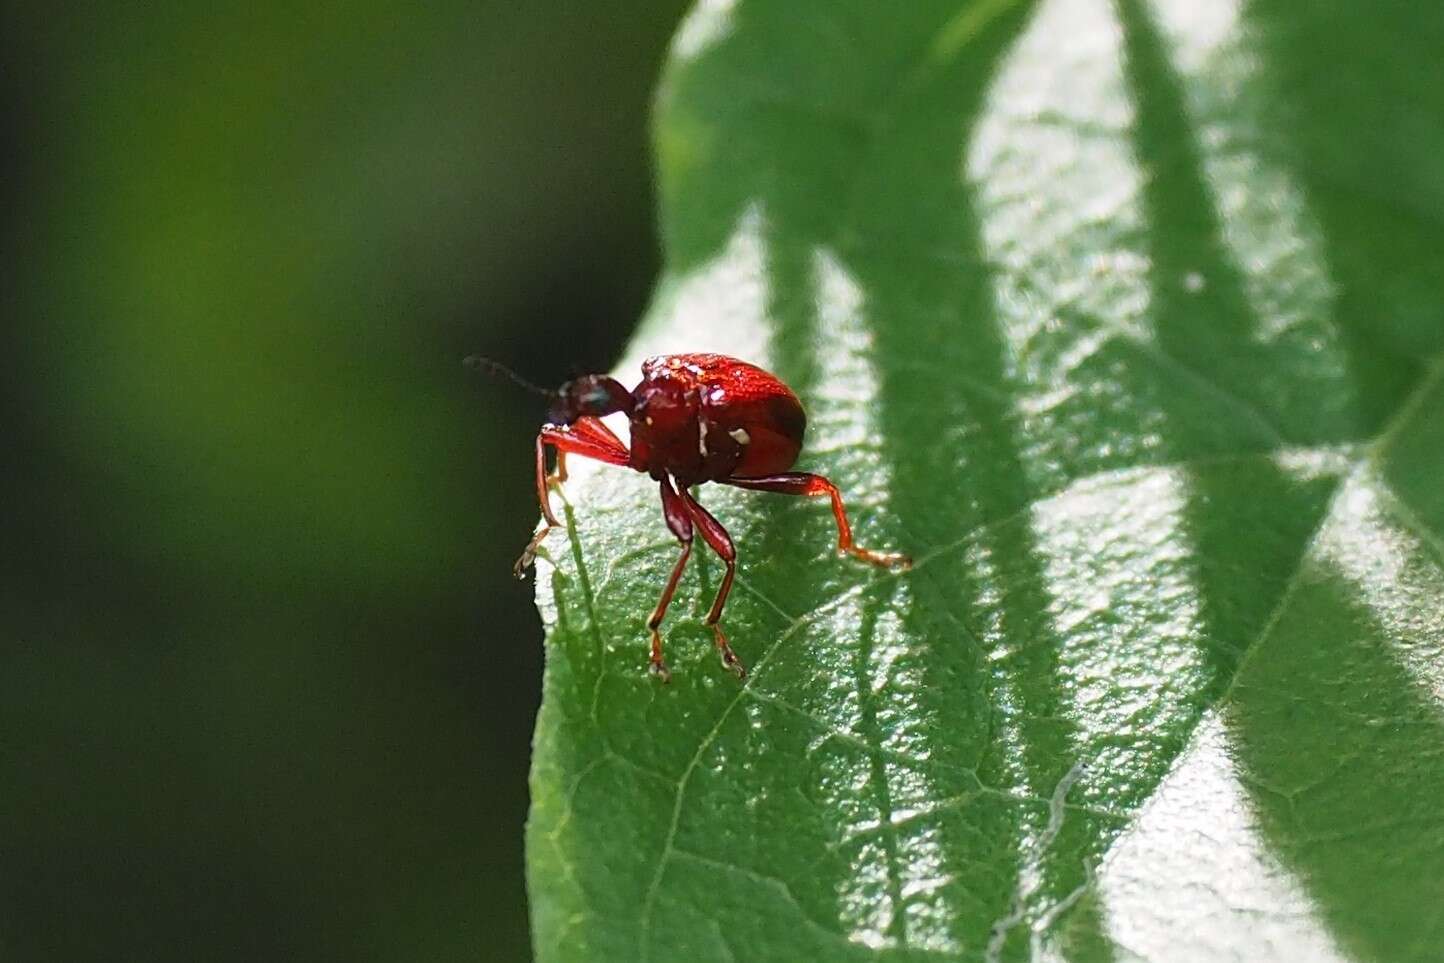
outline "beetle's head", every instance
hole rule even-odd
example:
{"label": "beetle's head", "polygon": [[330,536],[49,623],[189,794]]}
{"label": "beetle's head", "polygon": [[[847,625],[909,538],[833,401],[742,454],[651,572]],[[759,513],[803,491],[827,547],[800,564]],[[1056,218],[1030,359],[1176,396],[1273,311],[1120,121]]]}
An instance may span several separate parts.
{"label": "beetle's head", "polygon": [[584,416],[601,417],[618,412],[631,412],[633,405],[633,395],[613,378],[601,375],[585,375],[565,383],[558,391],[549,415],[549,421],[554,424],[569,425]]}
{"label": "beetle's head", "polygon": [[463,360],[468,367],[511,380],[522,388],[550,399],[549,423],[557,425],[571,425],[583,416],[601,417],[617,412],[632,412],[634,405],[633,396],[617,380],[601,375],[584,375],[567,382],[555,391],[542,388],[527,380],[503,364],[482,355],[472,355]]}

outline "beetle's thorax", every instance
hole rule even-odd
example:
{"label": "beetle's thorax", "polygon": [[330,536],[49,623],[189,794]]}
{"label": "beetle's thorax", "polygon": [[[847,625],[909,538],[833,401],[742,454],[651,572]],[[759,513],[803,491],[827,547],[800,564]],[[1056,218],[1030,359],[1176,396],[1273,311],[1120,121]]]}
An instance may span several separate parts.
{"label": "beetle's thorax", "polygon": [[631,414],[632,466],[658,479],[673,475],[691,484],[698,482],[703,459],[699,449],[699,415],[700,401],[695,385],[687,385],[681,378],[647,377],[633,392],[634,406]]}
{"label": "beetle's thorax", "polygon": [[644,379],[632,392],[634,404],[631,414],[632,467],[659,479],[671,475],[680,485],[688,486],[729,476],[741,456],[739,443],[716,423],[708,393],[717,391],[701,374],[682,363],[661,363],[644,368]]}

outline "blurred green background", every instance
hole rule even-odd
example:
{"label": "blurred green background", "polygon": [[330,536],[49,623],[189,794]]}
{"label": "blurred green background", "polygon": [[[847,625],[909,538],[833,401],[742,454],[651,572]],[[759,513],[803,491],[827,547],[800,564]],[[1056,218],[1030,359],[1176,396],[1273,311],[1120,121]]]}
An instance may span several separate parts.
{"label": "blurred green background", "polygon": [[656,267],[646,129],[650,92],[682,0],[622,7],[543,0],[531,3],[7,6],[0,32],[0,281],[6,571],[0,583],[0,953],[6,959],[515,960],[529,957],[521,846],[530,730],[539,695],[541,633],[528,586],[511,580],[509,566],[537,517],[529,472],[538,401],[464,372],[461,356],[483,350],[547,383],[611,363],[643,305]]}

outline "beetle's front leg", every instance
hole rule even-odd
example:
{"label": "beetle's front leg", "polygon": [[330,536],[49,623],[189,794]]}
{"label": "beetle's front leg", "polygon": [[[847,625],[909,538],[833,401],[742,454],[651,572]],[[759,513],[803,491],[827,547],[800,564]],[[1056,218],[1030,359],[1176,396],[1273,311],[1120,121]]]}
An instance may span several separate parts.
{"label": "beetle's front leg", "polygon": [[[537,550],[550,532],[562,526],[550,506],[549,485],[565,479],[564,456],[569,453],[621,466],[629,464],[630,456],[624,445],[609,432],[602,436],[591,430],[575,433],[569,426],[543,425],[536,439],[535,454],[536,489],[544,524],[533,536],[515,563],[513,569],[514,575],[519,579],[524,577],[525,570],[533,564]],[[558,471],[555,477],[547,473],[545,451],[548,444],[557,450]]]}
{"label": "beetle's front leg", "polygon": [[[561,525],[550,506],[549,489],[550,477],[546,470],[545,452],[546,446],[553,441],[548,438],[548,430],[545,426],[537,436],[535,444],[535,460],[537,495],[544,522],[543,526],[535,533],[515,562],[513,568],[514,576],[519,579],[524,578],[525,570],[533,564],[537,549],[551,531]],[[558,451],[559,462],[563,454],[559,446]]]}

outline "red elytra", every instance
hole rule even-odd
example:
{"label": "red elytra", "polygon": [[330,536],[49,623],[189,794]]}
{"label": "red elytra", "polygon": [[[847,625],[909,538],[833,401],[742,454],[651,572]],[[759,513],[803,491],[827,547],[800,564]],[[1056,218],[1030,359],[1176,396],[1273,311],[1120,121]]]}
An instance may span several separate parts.
{"label": "red elytra", "polygon": [[[877,566],[906,568],[912,564],[907,555],[869,550],[854,544],[841,493],[825,476],[791,470],[801,449],[807,416],[795,394],[779,378],[747,362],[719,354],[693,353],[651,357],[642,364],[643,379],[631,392],[610,376],[590,375],[571,380],[552,395],[555,404],[536,441],[536,485],[545,525],[534,535],[513,568],[519,579],[534,560],[536,549],[552,530],[561,526],[549,504],[548,487],[565,479],[565,456],[571,454],[637,470],[659,481],[664,520],[682,548],[657,604],[646,623],[651,636],[650,670],[665,681],[671,678],[664,659],[660,626],[690,555],[695,529],[725,563],[725,575],[704,623],[712,630],[723,664],[741,679],[747,675],[719,624],[734,579],[737,553],[727,530],[694,497],[689,489],[710,481],[747,489],[793,495],[829,497],[838,530],[838,551]],[[621,411],[629,415],[632,446],[630,450],[599,418]],[[556,472],[547,474],[545,450],[549,445],[557,450]]]}

